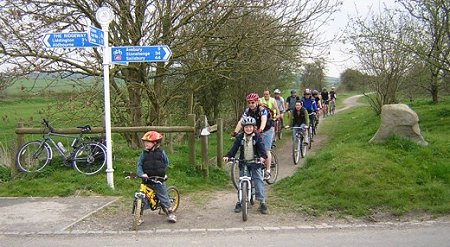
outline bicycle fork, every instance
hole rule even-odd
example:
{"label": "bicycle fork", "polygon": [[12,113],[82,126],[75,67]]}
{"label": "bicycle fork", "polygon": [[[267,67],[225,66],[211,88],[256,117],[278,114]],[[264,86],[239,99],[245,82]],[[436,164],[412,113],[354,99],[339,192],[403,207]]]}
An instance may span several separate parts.
{"label": "bicycle fork", "polygon": [[240,202],[242,203],[243,185],[245,182],[247,185],[247,202],[249,202],[251,197],[252,197],[252,188],[251,177],[248,176],[244,176],[240,178],[238,194],[239,203]]}

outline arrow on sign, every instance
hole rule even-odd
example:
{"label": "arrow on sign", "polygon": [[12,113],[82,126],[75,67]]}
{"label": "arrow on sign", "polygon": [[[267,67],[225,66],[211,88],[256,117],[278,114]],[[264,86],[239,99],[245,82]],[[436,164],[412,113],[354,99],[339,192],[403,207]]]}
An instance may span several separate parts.
{"label": "arrow on sign", "polygon": [[172,53],[170,49],[167,45],[157,45],[153,46],[133,46],[115,47],[111,47],[112,62],[164,62],[168,61]]}
{"label": "arrow on sign", "polygon": [[43,36],[42,41],[46,48],[79,48],[98,47],[98,45],[88,42],[88,34],[84,32],[70,32],[68,33],[47,33]]}

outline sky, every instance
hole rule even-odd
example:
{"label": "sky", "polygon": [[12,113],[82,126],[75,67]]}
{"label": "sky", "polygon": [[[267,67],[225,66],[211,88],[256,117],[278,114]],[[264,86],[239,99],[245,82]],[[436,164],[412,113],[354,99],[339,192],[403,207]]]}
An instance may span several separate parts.
{"label": "sky", "polygon": [[[376,13],[380,8],[380,6],[393,6],[395,0],[343,0],[343,4],[340,11],[334,14],[334,20],[327,24],[324,28],[324,35],[328,38],[333,38],[334,35],[342,35],[343,32],[348,22],[350,17],[363,16],[363,17],[367,16],[370,9]],[[350,45],[344,45],[337,40],[330,46],[325,75],[333,77],[340,77],[340,74],[348,68],[357,68],[357,64],[358,62],[356,58],[350,55],[348,51],[351,47]]]}

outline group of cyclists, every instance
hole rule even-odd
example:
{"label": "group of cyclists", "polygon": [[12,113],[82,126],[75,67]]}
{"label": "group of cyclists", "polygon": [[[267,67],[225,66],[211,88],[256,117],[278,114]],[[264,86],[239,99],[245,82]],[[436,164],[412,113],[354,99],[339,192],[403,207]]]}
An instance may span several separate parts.
{"label": "group of cyclists", "polygon": [[[270,151],[272,147],[275,136],[274,126],[278,122],[279,126],[283,127],[284,113],[288,113],[288,117],[293,127],[304,127],[305,130],[309,125],[310,121],[314,121],[315,115],[310,113],[317,113],[323,108],[322,103],[327,105],[330,100],[336,100],[336,94],[334,86],[329,92],[324,88],[320,94],[315,90],[305,89],[303,92],[303,97],[299,97],[296,90],[291,90],[291,94],[285,101],[279,89],[274,89],[274,97],[271,97],[269,89],[263,92],[263,97],[259,97],[258,93],[251,93],[246,96],[247,105],[231,136],[236,137],[235,142],[230,150],[224,158],[225,161],[234,156],[239,149],[241,152],[240,158],[251,162],[256,158],[261,159],[265,170],[263,178],[260,172],[252,174],[252,180],[256,180],[257,199],[261,202],[259,210],[264,214],[268,213],[264,198],[263,180],[269,179],[271,175],[270,166],[272,157]],[[235,208],[235,212],[241,212],[241,207],[240,202],[238,201]],[[239,167],[241,171],[242,166],[240,163]],[[306,138],[305,142],[309,142]]]}

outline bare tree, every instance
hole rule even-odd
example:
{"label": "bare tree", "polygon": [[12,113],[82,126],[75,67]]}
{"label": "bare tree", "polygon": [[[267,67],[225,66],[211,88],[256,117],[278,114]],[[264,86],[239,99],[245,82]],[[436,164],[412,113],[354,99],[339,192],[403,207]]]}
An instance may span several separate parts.
{"label": "bare tree", "polygon": [[[269,0],[261,1],[239,0],[134,0],[129,1],[115,0],[69,0],[65,1],[35,0],[5,0],[0,3],[4,14],[0,16],[0,44],[1,62],[10,64],[9,72],[15,75],[24,75],[35,72],[74,74],[102,77],[102,50],[93,48],[83,49],[42,49],[41,35],[50,32],[83,32],[88,24],[100,27],[95,18],[95,11],[102,5],[111,7],[117,17],[110,25],[109,39],[112,46],[141,46],[166,43],[174,53],[168,63],[131,63],[127,66],[116,65],[110,70],[113,124],[132,126],[161,124],[166,115],[174,111],[179,102],[189,107],[181,113],[192,112],[199,106],[205,113],[217,117],[221,106],[233,97],[222,97],[223,90],[238,92],[240,98],[251,89],[259,90],[277,81],[280,75],[287,74],[307,56],[306,48],[320,44],[315,41],[316,27],[328,19],[341,4],[338,0],[307,1]],[[136,146],[140,142],[137,135],[126,135],[129,145]]]}
{"label": "bare tree", "polygon": [[415,21],[416,25],[413,32],[416,33],[414,42],[403,44],[403,49],[413,52],[421,61],[425,61],[431,76],[426,84],[420,84],[430,93],[433,102],[437,103],[439,92],[445,82],[444,77],[445,72],[450,72],[450,21],[449,17],[450,11],[450,2],[446,0],[401,0],[399,1]]}
{"label": "bare tree", "polygon": [[404,81],[403,75],[411,68],[413,60],[412,52],[402,49],[402,45],[411,41],[411,22],[404,16],[399,17],[392,14],[393,13],[385,9],[385,12],[377,16],[373,14],[368,21],[361,18],[355,18],[352,23],[353,30],[349,34],[348,39],[354,47],[362,68],[372,79],[367,81],[369,89],[376,93],[368,97],[375,112],[379,114],[381,111],[381,106],[385,104],[397,103],[397,94]]}

